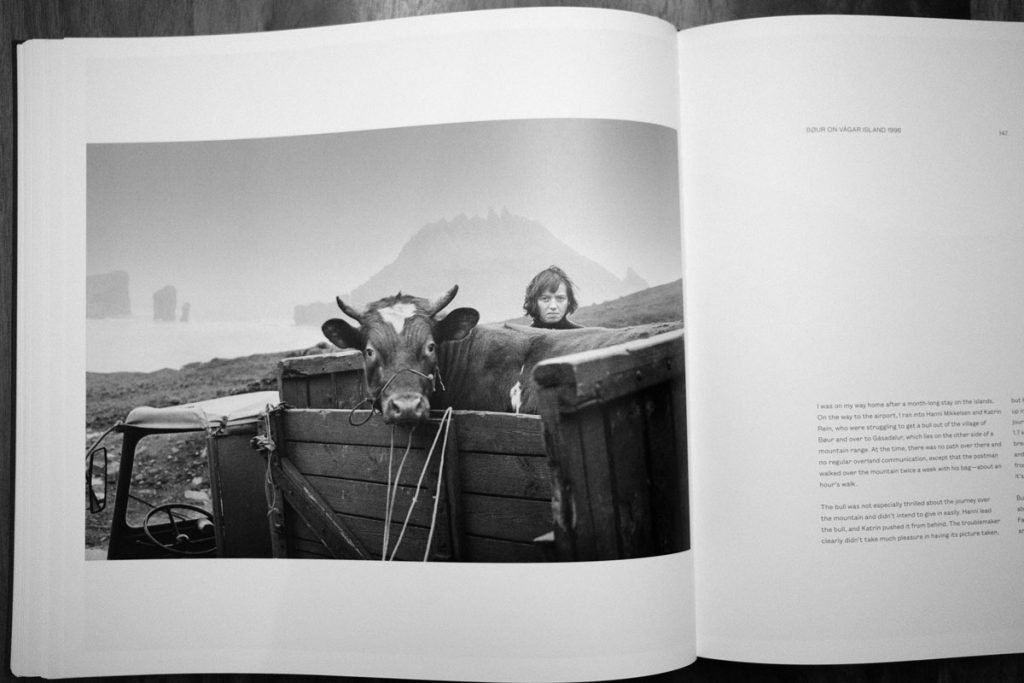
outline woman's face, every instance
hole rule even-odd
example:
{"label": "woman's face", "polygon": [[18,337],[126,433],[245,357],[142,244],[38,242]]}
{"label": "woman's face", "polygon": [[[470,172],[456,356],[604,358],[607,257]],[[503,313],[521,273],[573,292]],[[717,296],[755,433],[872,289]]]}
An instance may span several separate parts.
{"label": "woman's face", "polygon": [[548,324],[554,324],[560,322],[566,315],[568,304],[568,299],[565,283],[561,283],[556,290],[549,290],[538,297],[536,301],[538,314],[541,322]]}

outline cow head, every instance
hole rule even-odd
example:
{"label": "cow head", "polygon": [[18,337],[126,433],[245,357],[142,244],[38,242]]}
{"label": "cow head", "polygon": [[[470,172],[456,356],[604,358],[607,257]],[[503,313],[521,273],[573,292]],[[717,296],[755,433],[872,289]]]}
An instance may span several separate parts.
{"label": "cow head", "polygon": [[328,340],[342,348],[355,348],[363,352],[366,387],[387,423],[413,424],[425,418],[430,410],[430,398],[437,372],[437,345],[446,341],[461,339],[468,335],[479,320],[479,313],[473,308],[458,308],[443,316],[439,312],[451,302],[458,290],[457,284],[433,301],[400,293],[370,304],[364,312],[358,312],[337,298],[338,306],[345,314],[359,323],[356,327],[341,319],[330,319],[321,327]]}

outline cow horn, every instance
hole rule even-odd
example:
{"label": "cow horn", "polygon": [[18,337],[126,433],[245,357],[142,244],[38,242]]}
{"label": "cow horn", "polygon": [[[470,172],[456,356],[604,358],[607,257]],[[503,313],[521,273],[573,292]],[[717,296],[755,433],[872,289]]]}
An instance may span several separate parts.
{"label": "cow horn", "polygon": [[341,310],[343,312],[351,318],[361,323],[363,322],[363,318],[362,314],[344,303],[340,297],[336,297],[337,304]]}
{"label": "cow horn", "polygon": [[458,292],[458,285],[454,285],[430,304],[425,312],[429,316],[433,316],[450,303]]}

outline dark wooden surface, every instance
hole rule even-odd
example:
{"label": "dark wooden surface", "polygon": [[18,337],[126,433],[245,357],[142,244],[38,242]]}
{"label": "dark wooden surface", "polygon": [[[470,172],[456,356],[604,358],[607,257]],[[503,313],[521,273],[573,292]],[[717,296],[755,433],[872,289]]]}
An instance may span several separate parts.
{"label": "dark wooden surface", "polygon": [[[0,637],[3,644],[3,676],[9,679],[10,610],[13,522],[13,478],[14,372],[13,343],[16,324],[14,306],[15,185],[16,181],[15,142],[14,43],[30,38],[105,36],[156,36],[245,32],[286,29],[483,8],[557,4],[611,7],[661,16],[681,28],[740,18],[798,13],[842,13],[935,16],[983,20],[1024,20],[1024,3],[1019,0],[773,0],[602,0],[591,2],[537,2],[506,0],[389,0],[344,2],[331,0],[0,0],[0,187],[0,427],[0,600],[5,608]],[[758,666],[702,660],[689,668],[651,679],[662,682],[737,680],[764,681],[932,681],[948,683],[959,681],[1024,681],[1024,656],[1011,655],[861,666],[811,667]],[[170,681],[238,681],[277,680],[273,677],[240,675],[224,676],[150,677],[131,680]],[[97,614],[99,624],[119,617]]]}
{"label": "dark wooden surface", "polygon": [[[539,418],[535,416],[470,412],[458,412],[454,420],[444,452],[446,473],[456,473],[444,481],[446,486],[458,485],[459,493],[445,491],[440,517],[449,520],[460,532],[448,535],[443,524],[433,544],[437,559],[451,559],[454,545],[463,545],[468,552],[454,557],[471,562],[523,562],[543,559],[532,540],[550,530],[551,511],[549,474]],[[377,419],[353,428],[347,410],[325,412],[316,404],[310,410],[292,409],[281,412],[274,440],[278,445],[282,463],[291,463],[323,499],[332,512],[345,520],[358,518],[371,524],[351,525],[354,533],[373,556],[378,557],[391,466],[399,469],[395,519],[401,522],[418,485],[421,495],[432,495],[437,483],[439,449],[429,456],[440,423],[419,428],[409,436],[397,434]],[[408,521],[423,533],[431,524],[431,507],[419,504]],[[424,545],[411,557],[422,557]],[[419,481],[429,460],[426,477]]]}

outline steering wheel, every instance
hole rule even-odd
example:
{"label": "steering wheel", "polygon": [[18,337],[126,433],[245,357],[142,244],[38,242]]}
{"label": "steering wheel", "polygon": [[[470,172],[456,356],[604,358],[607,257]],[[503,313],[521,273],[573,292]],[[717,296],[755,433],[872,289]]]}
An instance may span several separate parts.
{"label": "steering wheel", "polygon": [[[186,518],[175,514],[173,510],[185,510],[198,514],[213,524],[213,518],[211,513],[200,507],[188,504],[171,503],[154,506],[149,512],[144,519],[142,527],[145,534],[156,545],[175,554],[186,555],[199,555],[212,553],[216,548],[216,544],[210,547],[196,550],[190,549],[190,546],[214,540],[210,537],[193,539],[183,530],[179,530],[178,523]],[[158,540],[150,530],[151,521],[154,516],[162,512],[166,513],[174,532],[174,543],[166,543]],[[199,520],[199,529],[203,528],[206,524]]]}

